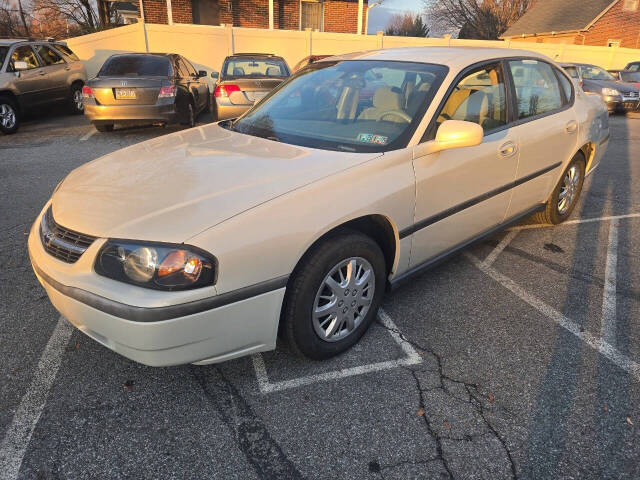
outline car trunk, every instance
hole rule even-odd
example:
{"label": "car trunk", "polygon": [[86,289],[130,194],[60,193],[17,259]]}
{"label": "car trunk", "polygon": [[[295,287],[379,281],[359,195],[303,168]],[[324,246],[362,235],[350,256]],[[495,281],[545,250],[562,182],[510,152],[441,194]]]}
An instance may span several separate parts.
{"label": "car trunk", "polygon": [[170,84],[167,77],[99,77],[89,82],[97,102],[102,105],[152,105],[156,103],[158,97],[159,91],[162,86]]}
{"label": "car trunk", "polygon": [[242,78],[225,80],[219,85],[237,85],[241,91],[234,91],[229,96],[229,100],[236,105],[251,105],[260,100],[268,93],[282,82],[284,78],[271,78],[266,77],[262,78]]}

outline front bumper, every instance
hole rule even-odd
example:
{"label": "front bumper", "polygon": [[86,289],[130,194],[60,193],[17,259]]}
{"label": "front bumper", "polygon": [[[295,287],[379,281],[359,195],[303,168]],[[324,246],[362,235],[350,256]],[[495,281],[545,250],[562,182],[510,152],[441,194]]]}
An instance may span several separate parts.
{"label": "front bumper", "polygon": [[89,121],[93,123],[97,122],[104,123],[111,121],[116,121],[120,122],[129,121],[144,121],[168,123],[176,123],[178,120],[178,115],[175,104],[153,105],[103,105],[89,104],[85,103],[84,108],[85,114]]}
{"label": "front bumper", "polygon": [[[174,300],[176,292],[160,292],[165,298],[164,304],[158,305],[158,292],[148,292],[144,289],[126,286],[134,294],[139,290],[140,304],[134,306],[128,298],[126,304],[105,296],[105,291],[91,292],[92,279],[107,284],[112,280],[99,277],[93,270],[92,265],[98,246],[91,246],[75,264],[69,264],[56,259],[44,250],[38,232],[39,219],[31,229],[28,244],[28,250],[35,273],[55,308],[77,328],[106,347],[130,359],[151,366],[165,366],[192,363],[204,364],[219,362],[257,352],[275,349],[279,317],[285,290],[281,283],[271,285],[270,289],[252,296],[227,294],[190,302],[166,303],[167,298]],[[210,309],[189,309],[194,303],[214,300]],[[224,302],[214,302],[223,297],[229,300]],[[114,289],[120,287],[114,280]],[[118,312],[130,312],[124,316]],[[130,320],[139,316],[142,320]],[[184,313],[176,317],[176,312]]]}
{"label": "front bumper", "polygon": [[628,112],[637,111],[640,107],[640,101],[636,99],[626,99],[621,96],[603,96],[603,99],[607,105],[610,112],[620,112],[624,113]]}

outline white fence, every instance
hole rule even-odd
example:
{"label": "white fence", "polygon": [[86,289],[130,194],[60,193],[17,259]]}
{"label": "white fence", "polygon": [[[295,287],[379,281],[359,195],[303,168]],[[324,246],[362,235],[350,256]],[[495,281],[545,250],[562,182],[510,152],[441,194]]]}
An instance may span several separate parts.
{"label": "white fence", "polygon": [[640,60],[640,50],[636,49],[525,42],[464,40],[437,38],[420,38],[385,36],[381,33],[368,36],[362,35],[304,31],[255,29],[224,26],[207,26],[182,24],[166,25],[138,23],[84,36],[68,39],[68,44],[86,64],[89,77],[94,76],[106,58],[116,52],[167,52],[178,53],[189,59],[199,69],[218,71],[225,57],[233,53],[244,52],[256,52],[273,53],[284,57],[291,66],[309,54],[325,55],[384,48],[415,46],[468,46],[527,49],[542,53],[560,62],[579,62],[592,63],[608,69],[623,68],[628,62]]}

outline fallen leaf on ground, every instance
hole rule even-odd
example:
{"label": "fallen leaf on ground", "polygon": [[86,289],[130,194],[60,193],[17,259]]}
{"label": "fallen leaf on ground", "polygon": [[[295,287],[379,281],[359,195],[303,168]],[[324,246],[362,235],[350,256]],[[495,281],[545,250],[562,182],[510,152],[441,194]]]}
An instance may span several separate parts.
{"label": "fallen leaf on ground", "polygon": [[425,414],[425,410],[424,409],[420,409],[417,411],[417,415],[419,416],[423,416]]}
{"label": "fallen leaf on ground", "polygon": [[444,425],[447,429],[451,429],[451,425],[445,420],[443,423]]}
{"label": "fallen leaf on ground", "polygon": [[608,412],[608,406],[606,403],[603,408],[603,410],[605,413]]}
{"label": "fallen leaf on ground", "polygon": [[494,401],[494,397],[490,392],[488,395],[488,399],[490,403],[493,403]]}
{"label": "fallen leaf on ground", "polygon": [[125,390],[131,390],[133,386],[134,382],[131,380],[126,380],[123,385]]}
{"label": "fallen leaf on ground", "polygon": [[629,416],[628,418],[627,416],[626,421],[627,423],[631,425],[634,425]]}
{"label": "fallen leaf on ground", "polygon": [[584,327],[580,327],[580,332],[585,332],[585,331]]}

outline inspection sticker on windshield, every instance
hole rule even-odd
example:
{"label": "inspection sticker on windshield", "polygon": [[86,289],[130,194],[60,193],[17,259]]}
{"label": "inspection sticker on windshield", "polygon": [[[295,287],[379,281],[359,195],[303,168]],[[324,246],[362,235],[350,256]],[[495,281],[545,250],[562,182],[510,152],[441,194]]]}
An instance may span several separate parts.
{"label": "inspection sticker on windshield", "polygon": [[381,145],[386,145],[388,142],[388,137],[380,135],[369,134],[365,133],[360,133],[357,138],[359,142],[366,143]]}

